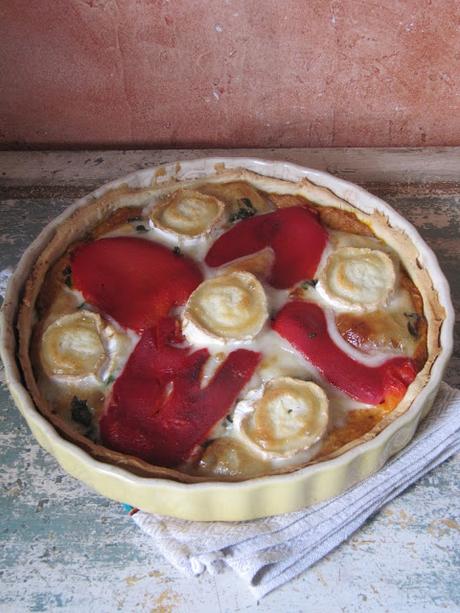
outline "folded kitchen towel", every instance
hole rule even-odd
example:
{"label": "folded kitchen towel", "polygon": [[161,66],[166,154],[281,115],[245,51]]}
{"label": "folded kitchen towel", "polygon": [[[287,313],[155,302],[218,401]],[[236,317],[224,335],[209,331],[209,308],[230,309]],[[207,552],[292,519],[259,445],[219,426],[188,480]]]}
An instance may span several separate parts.
{"label": "folded kitchen towel", "polygon": [[154,545],[176,568],[187,574],[198,575],[204,571],[214,574],[229,565],[247,583],[255,597],[260,598],[300,574],[344,541],[372,515],[421,477],[460,450],[460,392],[443,383],[429,415],[421,424],[412,442],[400,453],[389,461],[379,472],[335,498],[300,511],[273,517],[241,522],[201,522],[187,521],[138,511],[131,516],[143,531],[151,537]]}

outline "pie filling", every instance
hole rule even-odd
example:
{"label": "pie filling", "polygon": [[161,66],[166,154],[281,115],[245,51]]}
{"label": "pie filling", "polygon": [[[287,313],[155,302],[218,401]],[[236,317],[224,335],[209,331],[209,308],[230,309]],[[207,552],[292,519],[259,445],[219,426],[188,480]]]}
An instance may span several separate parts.
{"label": "pie filling", "polygon": [[49,270],[37,302],[37,319],[32,340],[32,359],[39,390],[51,412],[63,418],[78,433],[111,450],[189,474],[222,479],[239,479],[291,470],[332,453],[367,433],[397,406],[426,359],[426,326],[421,297],[396,253],[350,212],[318,206],[300,196],[269,194],[241,181],[206,185],[190,190],[178,189],[167,197],[157,198],[142,209],[119,209],[93,229],[85,242],[74,244]]}

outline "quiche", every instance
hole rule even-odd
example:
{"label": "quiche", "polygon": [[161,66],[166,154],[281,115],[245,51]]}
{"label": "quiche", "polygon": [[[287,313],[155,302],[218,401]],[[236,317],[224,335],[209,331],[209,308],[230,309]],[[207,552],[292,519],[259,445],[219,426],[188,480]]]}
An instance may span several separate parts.
{"label": "quiche", "polygon": [[19,362],[27,389],[39,411],[59,433],[98,460],[121,467],[136,475],[169,478],[180,482],[239,481],[292,472],[334,458],[370,440],[407,411],[426,382],[440,350],[440,329],[446,313],[410,238],[379,212],[365,213],[332,192],[305,179],[290,181],[216,164],[214,174],[177,181],[157,174],[149,185],[122,184],[95,195],[58,225],[29,273],[18,314]]}

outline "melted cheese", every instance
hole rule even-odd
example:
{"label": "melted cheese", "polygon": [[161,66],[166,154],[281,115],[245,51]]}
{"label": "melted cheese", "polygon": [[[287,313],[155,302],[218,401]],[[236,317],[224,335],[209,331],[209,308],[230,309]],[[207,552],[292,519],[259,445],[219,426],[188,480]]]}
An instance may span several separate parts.
{"label": "melted cheese", "polygon": [[220,342],[251,340],[260,332],[268,316],[266,296],[260,283],[251,273],[243,272],[234,272],[204,281],[191,295],[187,303],[183,316],[183,333],[192,344],[203,342],[203,335],[209,339]]}
{"label": "melted cheese", "polygon": [[271,467],[258,457],[250,452],[247,446],[234,438],[224,436],[214,440],[206,448],[198,464],[197,469],[198,474],[213,475],[217,477],[228,478],[246,478],[265,473]]}
{"label": "melted cheese", "polygon": [[212,196],[208,196],[192,190],[178,189],[167,200],[154,207],[151,212],[151,219],[154,225],[177,236],[187,238],[193,238],[207,234],[222,220],[225,208],[224,203]]}
{"label": "melted cheese", "polygon": [[84,377],[90,375],[98,375],[104,362],[108,359],[103,340],[103,322],[99,315],[86,311],[81,311],[60,317],[47,327],[43,335],[40,355],[43,368],[48,376]]}
{"label": "melted cheese", "polygon": [[325,434],[328,421],[328,399],[323,389],[314,382],[286,377],[280,377],[267,382],[264,387],[249,393],[245,399],[236,406],[234,419],[235,427],[241,437],[251,448],[265,459],[280,458],[289,458],[307,450],[320,440]]}
{"label": "melted cheese", "polygon": [[396,281],[396,275],[392,259],[384,252],[376,249],[349,247],[343,247],[332,252],[320,273],[317,286],[317,290],[327,302],[337,309],[362,312],[375,310],[385,305],[394,289]]}
{"label": "melted cheese", "polygon": [[121,369],[138,340],[138,336],[133,331],[124,331],[114,322],[110,323],[102,319],[100,315],[94,312],[83,309],[78,312],[57,317],[44,331],[40,348],[40,357],[43,369],[47,376],[56,378],[75,378],[81,380],[89,376],[101,381],[118,373]]}
{"label": "melted cheese", "polygon": [[197,189],[202,193],[214,196],[225,203],[226,207],[226,211],[229,218],[240,213],[242,209],[250,208],[258,213],[262,213],[267,212],[273,208],[266,198],[263,197],[257,190],[247,183],[240,181],[226,183],[209,183],[201,186]]}

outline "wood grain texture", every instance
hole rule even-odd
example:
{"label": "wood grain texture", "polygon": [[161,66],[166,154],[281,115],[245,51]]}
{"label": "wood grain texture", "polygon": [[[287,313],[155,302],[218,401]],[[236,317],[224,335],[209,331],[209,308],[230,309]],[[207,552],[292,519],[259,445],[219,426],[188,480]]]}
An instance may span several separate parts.
{"label": "wood grain texture", "polygon": [[[458,580],[460,539],[460,515],[458,504],[460,473],[460,458],[451,459],[392,502],[345,543],[302,576],[256,604],[242,583],[229,572],[215,577],[206,576],[195,579],[184,578],[154,551],[151,545],[134,526],[118,504],[102,498],[64,473],[52,457],[44,453],[33,439],[5,389],[0,389],[1,525],[1,579],[0,610],[9,613],[25,611],[155,611],[161,613],[207,613],[305,611],[338,613],[425,612],[455,611],[460,607]],[[460,312],[460,188],[454,180],[458,150],[447,149],[443,160],[443,150],[413,151],[404,152],[374,151],[343,152],[342,159],[337,151],[250,151],[261,157],[285,158],[312,166],[333,169],[340,176],[373,186],[372,191],[382,196],[415,225],[437,255],[452,288],[456,311]],[[15,265],[23,251],[43,226],[70,203],[73,198],[106,181],[159,161],[204,156],[202,151],[161,152],[111,152],[0,154],[0,271]],[[457,325],[455,351],[445,380],[460,387],[460,337]]]}
{"label": "wood grain texture", "polygon": [[438,185],[453,184],[457,186],[460,182],[460,147],[434,147],[430,148],[330,148],[308,149],[285,148],[257,149],[186,149],[91,151],[0,151],[0,187],[9,189],[22,187],[35,188],[39,186],[90,189],[103,183],[141,169],[173,162],[210,156],[255,157],[272,160],[282,160],[325,171],[360,184]]}

